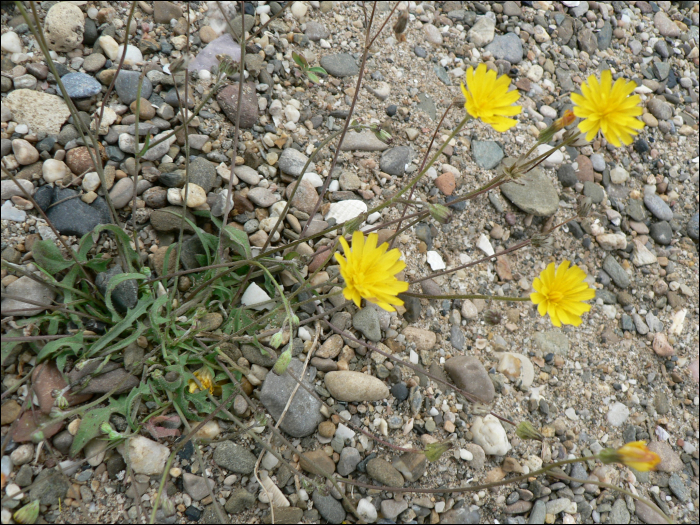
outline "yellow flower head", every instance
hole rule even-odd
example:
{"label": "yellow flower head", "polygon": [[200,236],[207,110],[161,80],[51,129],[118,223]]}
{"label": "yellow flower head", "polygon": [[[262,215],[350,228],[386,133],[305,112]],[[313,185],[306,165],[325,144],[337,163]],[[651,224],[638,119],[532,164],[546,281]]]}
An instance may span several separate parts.
{"label": "yellow flower head", "polygon": [[538,306],[538,311],[542,317],[548,313],[554,326],[560,327],[562,323],[579,326],[582,321],[580,316],[584,313],[589,311],[591,307],[583,302],[595,298],[595,291],[584,282],[586,275],[582,270],[575,265],[569,268],[570,261],[565,260],[555,269],[555,264],[551,262],[543,272],[533,282],[533,288],[537,291],[530,295],[532,302]]}
{"label": "yellow flower head", "polygon": [[637,441],[628,443],[617,449],[605,449],[599,453],[599,459],[604,463],[621,463],[638,471],[643,472],[655,469],[661,460],[658,454],[648,449],[644,441]]}
{"label": "yellow flower head", "polygon": [[[192,373],[199,381],[204,390],[208,390],[213,395],[219,395],[221,392],[221,387],[214,382],[214,377],[211,371],[206,367],[204,367]],[[195,380],[190,378],[188,381],[189,393],[195,393],[200,390]]]}
{"label": "yellow flower head", "polygon": [[472,117],[480,119],[485,123],[491,125],[493,129],[499,132],[504,132],[516,125],[517,120],[505,117],[518,115],[521,111],[521,106],[512,105],[520,98],[517,90],[509,91],[510,81],[509,77],[505,75],[498,77],[495,71],[487,69],[486,64],[480,64],[476,70],[470,66],[466,73],[466,86],[461,83],[461,88],[466,101],[465,108]]}
{"label": "yellow flower head", "polygon": [[340,272],[346,284],[343,293],[346,299],[354,301],[356,305],[360,308],[362,297],[388,311],[395,311],[394,305],[403,305],[403,301],[398,298],[397,294],[404,292],[409,288],[408,283],[396,279],[395,275],[405,268],[405,263],[400,260],[401,254],[398,249],[393,249],[387,252],[388,244],[384,243],[377,248],[378,235],[374,232],[368,235],[366,242],[362,231],[354,231],[352,239],[352,251],[342,235],[340,239],[346,258],[336,252],[335,257],[340,266]]}
{"label": "yellow flower head", "polygon": [[619,78],[612,85],[612,76],[609,70],[603,70],[600,82],[593,75],[589,76],[586,83],[581,86],[582,95],[571,93],[571,99],[574,104],[574,114],[583,119],[578,126],[579,130],[586,135],[586,140],[592,140],[600,130],[607,140],[616,147],[620,147],[621,143],[628,146],[644,125],[637,117],[643,112],[640,106],[641,100],[638,95],[629,96],[636,87],[636,83]]}

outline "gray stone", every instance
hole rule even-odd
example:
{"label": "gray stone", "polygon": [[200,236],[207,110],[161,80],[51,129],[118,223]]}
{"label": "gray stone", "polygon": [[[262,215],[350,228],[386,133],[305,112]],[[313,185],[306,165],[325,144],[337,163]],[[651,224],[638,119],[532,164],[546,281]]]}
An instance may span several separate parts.
{"label": "gray stone", "polygon": [[699,215],[697,211],[691,218],[688,222],[686,226],[687,235],[693,240],[697,243],[699,239]]}
{"label": "gray stone", "polygon": [[407,146],[398,146],[385,151],[380,158],[380,169],[388,174],[398,176],[402,176],[405,172],[406,167],[411,161],[413,156],[413,152],[411,148]]}
{"label": "gray stone", "polygon": [[669,223],[665,221],[661,221],[657,223],[654,223],[650,226],[649,231],[650,235],[655,242],[661,245],[668,245],[671,243],[673,236],[673,231]]}
{"label": "gray stone", "polygon": [[451,379],[457,387],[473,395],[480,401],[484,403],[490,403],[495,398],[495,388],[486,370],[477,357],[471,356],[459,356],[448,359],[445,363],[444,367]]}
{"label": "gray stone", "polygon": [[236,444],[232,441],[225,441],[218,445],[213,454],[213,461],[219,466],[233,472],[246,475],[252,473],[254,469],[256,461],[256,457],[252,454],[248,448]]}
{"label": "gray stone", "polygon": [[[278,165],[283,172],[293,176],[297,177],[303,174],[303,169],[308,161],[308,157],[301,152],[293,148],[287,148],[281,154],[278,161]],[[315,163],[311,162],[306,171],[309,172],[315,172],[316,167]]]}
{"label": "gray stone", "polygon": [[429,116],[431,120],[436,120],[436,108],[435,103],[430,95],[426,93],[418,93],[418,103],[415,108],[424,112]]}
{"label": "gray stone", "polygon": [[251,189],[247,195],[247,198],[252,202],[258,206],[265,208],[272,206],[276,202],[280,200],[278,196],[274,195],[268,188],[256,187]]}
{"label": "gray stone", "polygon": [[584,196],[589,197],[594,204],[599,204],[603,202],[605,198],[605,190],[598,184],[594,182],[588,181],[584,181]]}
{"label": "gray stone", "polygon": [[477,165],[485,169],[492,169],[499,165],[504,156],[503,151],[499,144],[493,141],[480,141],[476,140],[472,142],[472,152],[473,158]]}
{"label": "gray stone", "polygon": [[[281,429],[292,436],[299,438],[307,436],[313,433],[324,418],[320,412],[321,402],[303,389],[299,388],[280,426]],[[297,382],[294,377],[299,378],[304,365],[296,359],[292,359],[285,374],[278,376],[272,372],[267,375],[260,391],[260,401],[275,419],[279,418]],[[316,372],[315,368],[309,367],[303,379],[304,384],[313,390],[313,382]]]}
{"label": "gray stone", "polygon": [[578,44],[580,49],[584,51],[590,55],[594,54],[597,49],[597,40],[593,32],[589,28],[585,28],[578,32],[577,37]]}
{"label": "gray stone", "polygon": [[689,488],[686,484],[678,474],[674,473],[669,477],[668,485],[671,491],[681,503],[687,503],[690,499],[690,492]]}
{"label": "gray stone", "polygon": [[519,36],[514,33],[506,33],[508,34],[496,36],[492,42],[485,47],[486,51],[490,52],[495,58],[505,60],[513,64],[517,64],[521,62],[523,55],[523,47]]}
{"label": "gray stone", "polygon": [[316,509],[321,515],[325,519],[330,523],[336,524],[341,523],[345,520],[346,514],[341,503],[338,501],[331,495],[324,496],[319,490],[315,490],[312,496],[312,500]]}
{"label": "gray stone", "polygon": [[189,63],[187,67],[190,72],[197,72],[203,69],[209,71],[213,65],[218,67],[219,61],[216,57],[221,54],[230,56],[236,62],[240,62],[240,47],[238,43],[234,41],[229,31],[226,31],[222,36],[214,40],[198,53],[194,60]]}
{"label": "gray stone", "polygon": [[639,222],[643,222],[646,218],[646,213],[642,204],[642,201],[638,199],[630,199],[627,205],[625,210],[627,215],[635,221]]}
{"label": "gray stone", "polygon": [[[156,210],[151,214],[150,219],[151,225],[156,231],[167,232],[179,231],[182,220],[182,208],[178,206],[168,206],[161,209]],[[186,210],[185,217],[194,223],[196,223],[196,219],[189,210]],[[190,233],[194,233],[194,231],[190,225],[186,222],[184,222],[184,231]]]}
{"label": "gray stone", "polygon": [[[131,71],[121,70],[115,82],[115,89],[120,100],[124,104],[129,105],[137,99],[138,88],[140,73],[136,71]],[[151,96],[153,87],[151,81],[146,77],[144,77],[141,90],[141,97],[147,99]]]}
{"label": "gray stone", "polygon": [[448,524],[475,525],[480,523],[480,512],[477,510],[470,510],[468,506],[464,505],[458,509],[452,509],[446,512],[441,515],[439,523]]}
{"label": "gray stone", "polygon": [[539,168],[535,168],[517,182],[509,182],[501,186],[502,193],[517,207],[526,213],[542,217],[547,217],[552,215],[557,211],[559,202],[559,197],[555,187],[547,176]]}
{"label": "gray stone", "polygon": [[23,487],[29,486],[32,482],[33,474],[32,467],[28,464],[23,464],[20,468],[16,475],[14,481],[18,486]]}
{"label": "gray stone", "polygon": [[59,501],[65,499],[66,494],[70,485],[69,479],[64,475],[54,470],[48,469],[39,473],[33,487],[29,490],[29,496],[30,500],[39,500],[41,505],[57,505]]}
{"label": "gray stone", "polygon": [[205,193],[210,192],[216,180],[216,170],[214,164],[202,157],[198,157],[189,164],[189,183],[197,184],[204,189]]}
{"label": "gray stone", "polygon": [[660,220],[665,221],[669,221],[673,219],[673,213],[669,206],[664,202],[658,194],[648,194],[644,196],[644,203],[651,213]]}
{"label": "gray stone", "polygon": [[546,510],[546,503],[542,500],[536,500],[531,510],[529,518],[527,523],[532,525],[537,524],[544,524],[547,511]]}
{"label": "gray stone", "polygon": [[216,484],[214,479],[194,475],[186,471],[183,475],[183,486],[186,493],[189,494],[194,501],[199,501],[209,495],[209,488],[213,490]]}
{"label": "gray stone", "polygon": [[656,97],[651,99],[647,103],[647,108],[651,114],[659,120],[670,120],[673,116],[673,110],[669,103],[660,98]]}
{"label": "gray stone", "polygon": [[360,133],[357,133],[353,131],[348,131],[341,146],[341,151],[383,151],[389,148],[388,144],[378,139],[374,133],[370,131],[364,131]]}
{"label": "gray stone", "polygon": [[90,232],[99,224],[107,224],[111,222],[109,214],[102,211],[99,205],[107,205],[100,196],[90,205],[82,201],[76,191],[69,189],[55,188],[51,202],[52,206],[47,210],[47,216],[56,229],[63,235],[75,235],[80,237]]}
{"label": "gray stone", "polygon": [[564,188],[572,187],[579,181],[576,175],[576,171],[571,164],[565,164],[558,169],[557,174],[558,179]]}
{"label": "gray stone", "polygon": [[[134,308],[138,302],[138,284],[136,280],[131,279],[122,282],[118,284],[112,289],[111,296],[112,303],[118,312],[126,313],[130,308]],[[111,278],[124,273],[120,265],[116,265],[108,270],[97,275],[95,282],[101,294],[106,297],[108,285]]]}
{"label": "gray stone", "polygon": [[639,314],[635,313],[632,316],[636,331],[641,335],[645,335],[650,331],[644,320]]}
{"label": "gray stone", "polygon": [[347,476],[356,470],[356,468],[362,458],[358,450],[353,447],[344,447],[340,453],[340,458],[336,467],[338,473],[342,476]]}
{"label": "gray stone", "polygon": [[625,289],[630,285],[630,277],[621,265],[617,261],[614,256],[609,254],[606,257],[603,263],[603,268],[607,274],[611,277],[612,281],[620,288]]}
{"label": "gray stone", "polygon": [[402,475],[392,464],[385,460],[380,458],[375,458],[368,461],[366,467],[367,473],[371,478],[380,483],[389,487],[402,487],[404,483],[404,478]]}
{"label": "gray stone", "polygon": [[226,511],[231,514],[238,514],[247,510],[255,504],[256,500],[255,496],[245,489],[241,488],[234,492],[226,503],[224,507]]}
{"label": "gray stone", "polygon": [[[19,297],[49,306],[52,305],[56,295],[52,288],[43,285],[27,276],[22,276],[3,289],[3,294],[13,295]],[[0,304],[0,309],[4,315],[31,316],[44,312],[45,308],[16,299],[7,298],[3,298]],[[20,309],[26,309],[24,312],[11,314],[5,312]]]}
{"label": "gray stone", "polygon": [[465,345],[465,337],[460,327],[456,325],[452,325],[450,332],[450,341],[453,347],[458,350],[463,350]]}
{"label": "gray stone", "polygon": [[358,311],[353,317],[353,327],[362,333],[364,337],[374,342],[377,342],[381,341],[381,331],[378,314],[375,308],[367,307]]}
{"label": "gray stone", "polygon": [[534,342],[543,354],[553,353],[567,357],[570,350],[570,343],[568,337],[562,332],[558,330],[554,330],[546,332],[537,332],[534,337]]}
{"label": "gray stone", "polygon": [[348,76],[353,76],[359,74],[359,68],[354,58],[349,53],[339,53],[341,54],[327,55],[320,59],[320,64],[330,75],[338,78],[342,78]]}
{"label": "gray stone", "polygon": [[599,50],[605,50],[610,46],[613,34],[612,26],[609,20],[606,20],[604,24],[602,29],[598,32],[597,39],[597,46]]}
{"label": "gray stone", "polygon": [[61,80],[69,97],[73,99],[87,98],[100,93],[102,86],[96,79],[89,75],[77,72],[78,73],[70,73],[62,77]]}
{"label": "gray stone", "polygon": [[323,39],[327,39],[330,34],[325,25],[319,22],[314,21],[310,21],[306,23],[305,35],[311,40],[315,42]]}

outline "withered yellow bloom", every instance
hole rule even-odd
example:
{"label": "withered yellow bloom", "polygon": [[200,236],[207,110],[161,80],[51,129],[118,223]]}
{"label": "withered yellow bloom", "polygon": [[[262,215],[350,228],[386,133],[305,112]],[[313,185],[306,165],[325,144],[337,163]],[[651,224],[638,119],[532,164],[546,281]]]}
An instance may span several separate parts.
{"label": "withered yellow bloom", "polygon": [[495,71],[487,69],[486,64],[480,64],[476,69],[469,67],[466,73],[466,85],[461,83],[461,89],[465,99],[465,109],[473,117],[481,120],[499,132],[505,132],[517,124],[517,120],[505,117],[518,115],[521,111],[521,106],[513,105],[519,98],[518,90],[509,91],[510,79],[506,74],[498,77]]}
{"label": "withered yellow bloom", "polygon": [[600,83],[593,75],[589,76],[586,83],[581,85],[581,94],[571,93],[571,99],[574,104],[574,114],[582,119],[578,126],[579,130],[586,135],[586,140],[592,140],[598,132],[602,131],[605,138],[616,147],[632,144],[633,138],[644,126],[643,122],[637,118],[643,111],[640,106],[641,100],[637,94],[629,96],[637,86],[634,82],[618,78],[613,85],[611,72],[607,69],[601,73]]}
{"label": "withered yellow bloom", "polygon": [[[214,377],[211,371],[208,368],[204,367],[192,373],[198,379],[204,390],[208,390],[213,395],[219,395],[221,392],[221,387],[214,382]],[[188,381],[189,393],[195,393],[200,390],[195,380],[189,379]]]}
{"label": "withered yellow bloom", "polygon": [[405,292],[409,287],[408,283],[397,279],[395,275],[403,270],[406,266],[404,262],[400,260],[401,254],[398,249],[392,249],[387,252],[388,244],[384,243],[377,248],[378,237],[376,233],[370,233],[365,241],[362,231],[354,231],[352,239],[352,250],[341,235],[340,240],[346,258],[335,252],[335,257],[340,266],[340,272],[346,284],[343,294],[347,300],[352,300],[360,308],[362,298],[379,306],[387,311],[395,311],[394,305],[403,305],[403,301],[396,296],[400,293]]}
{"label": "withered yellow bloom", "polygon": [[644,441],[637,441],[628,443],[617,449],[606,449],[600,452],[598,456],[603,463],[621,463],[638,471],[643,472],[655,469],[661,460],[658,454],[648,449]]}
{"label": "withered yellow bloom", "polygon": [[582,321],[580,316],[584,313],[590,311],[591,306],[583,302],[595,298],[595,291],[584,282],[586,275],[581,269],[574,265],[569,267],[570,261],[565,260],[555,270],[555,264],[551,262],[538,278],[535,278],[532,285],[536,292],[530,295],[532,302],[538,306],[538,311],[541,316],[549,314],[553,325],[559,327],[563,324],[580,325]]}

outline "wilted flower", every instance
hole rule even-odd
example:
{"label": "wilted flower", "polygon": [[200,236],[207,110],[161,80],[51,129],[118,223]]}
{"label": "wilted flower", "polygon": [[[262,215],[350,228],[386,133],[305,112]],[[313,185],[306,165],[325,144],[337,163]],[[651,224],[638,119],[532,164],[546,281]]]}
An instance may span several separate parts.
{"label": "wilted flower", "polygon": [[495,131],[504,132],[516,125],[518,120],[505,117],[518,115],[521,111],[521,106],[513,105],[519,98],[518,90],[509,91],[510,79],[506,74],[498,77],[495,71],[487,69],[486,65],[482,63],[476,69],[469,67],[466,73],[466,86],[461,84],[462,92],[466,101],[465,108],[472,117],[477,118],[490,125]]}
{"label": "wilted flower", "polygon": [[550,235],[544,234],[536,234],[532,236],[531,242],[534,247],[542,248],[546,250],[551,250],[554,245],[554,239]]}
{"label": "wilted flower", "polygon": [[611,448],[605,449],[598,454],[598,458],[604,463],[621,463],[638,471],[642,472],[652,470],[659,464],[661,460],[658,454],[648,449],[644,441],[629,442],[616,450]]}
{"label": "wilted flower", "polygon": [[13,518],[16,523],[22,524],[26,524],[30,525],[36,523],[39,514],[40,506],[40,502],[37,498],[30,503],[26,505],[14,513]]}
{"label": "wilted flower", "polygon": [[427,459],[431,462],[435,462],[439,460],[442,455],[452,447],[452,443],[449,441],[444,442],[431,443],[426,446],[424,452]]}
{"label": "wilted flower", "polygon": [[[203,390],[208,390],[213,395],[221,395],[221,387],[214,382],[214,377],[210,369],[206,367],[203,367],[192,373],[199,381]],[[189,379],[188,381],[189,393],[195,393],[200,389],[194,379]]]}
{"label": "wilted flower", "polygon": [[346,284],[343,293],[346,299],[354,301],[356,305],[360,308],[362,297],[388,311],[395,311],[394,305],[403,305],[403,301],[396,296],[400,293],[405,292],[409,287],[408,283],[397,279],[395,275],[405,268],[405,263],[400,260],[401,254],[398,249],[392,249],[387,252],[388,244],[384,243],[377,248],[378,235],[373,233],[368,236],[366,242],[362,232],[354,231],[352,241],[352,251],[344,238],[340,237],[346,258],[336,252],[335,257],[340,266],[340,272]]}
{"label": "wilted flower", "polygon": [[429,204],[428,207],[431,217],[438,222],[442,224],[446,223],[451,215],[450,209],[446,206],[439,204]]}
{"label": "wilted flower", "polygon": [[276,349],[280,347],[284,341],[284,335],[282,331],[276,333],[271,337],[269,342],[270,346]]}
{"label": "wilted flower", "polygon": [[501,322],[502,318],[502,314],[494,310],[484,310],[484,320],[487,324],[492,325],[497,325]]}
{"label": "wilted flower", "polygon": [[527,421],[523,421],[517,425],[516,430],[516,435],[520,438],[524,440],[535,440],[542,441],[544,438],[542,434],[536,429],[535,429],[533,425]]}
{"label": "wilted flower", "polygon": [[579,203],[577,211],[577,215],[580,217],[587,217],[590,213],[592,206],[592,200],[588,197],[584,197]]}
{"label": "wilted flower", "polygon": [[562,129],[569,125],[575,120],[575,116],[572,110],[566,110],[563,116],[553,122],[553,123],[540,133],[538,140],[539,142],[544,143],[549,142],[555,134]]}
{"label": "wilted flower", "polygon": [[621,143],[627,146],[645,125],[637,117],[643,113],[640,96],[636,95],[629,96],[636,87],[636,83],[619,78],[612,85],[612,76],[610,70],[606,70],[601,73],[600,83],[593,75],[589,76],[586,83],[581,86],[581,94],[571,93],[571,99],[574,104],[574,114],[583,119],[578,125],[579,130],[586,135],[586,140],[592,140],[600,130],[607,140],[616,147],[620,147]]}
{"label": "wilted flower", "polygon": [[542,317],[548,313],[554,326],[560,327],[562,323],[579,326],[582,321],[580,316],[584,313],[590,311],[591,306],[583,302],[595,298],[595,291],[584,282],[586,275],[581,269],[576,266],[569,267],[570,261],[565,260],[555,269],[555,263],[550,263],[544,271],[533,282],[533,288],[537,291],[530,295],[532,302],[538,306],[538,311]]}

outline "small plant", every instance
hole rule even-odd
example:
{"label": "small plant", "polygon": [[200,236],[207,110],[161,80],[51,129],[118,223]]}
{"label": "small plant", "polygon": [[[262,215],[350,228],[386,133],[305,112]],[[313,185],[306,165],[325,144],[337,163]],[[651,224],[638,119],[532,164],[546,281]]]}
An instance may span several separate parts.
{"label": "small plant", "polygon": [[306,58],[301,54],[295,53],[297,52],[292,52],[292,57],[294,61],[299,67],[301,70],[301,74],[305,74],[313,83],[319,83],[320,81],[318,74],[326,76],[327,74],[326,70],[322,67],[318,66],[310,66]]}

